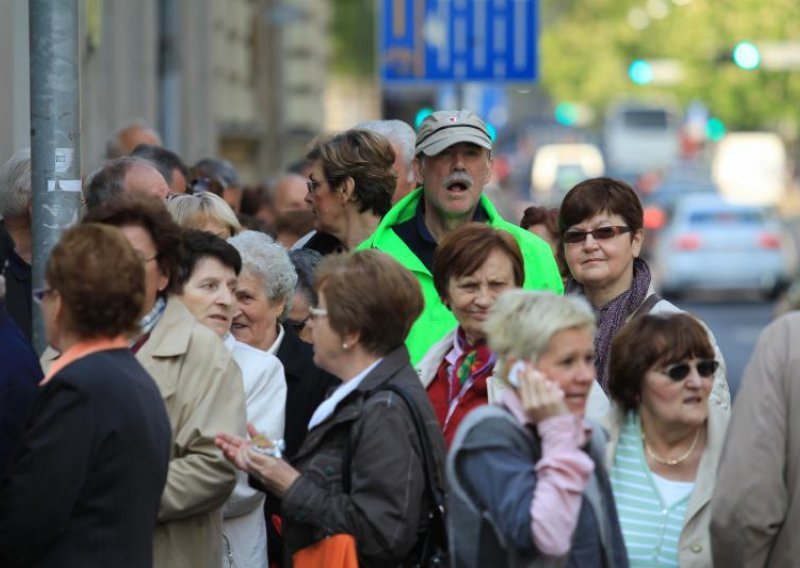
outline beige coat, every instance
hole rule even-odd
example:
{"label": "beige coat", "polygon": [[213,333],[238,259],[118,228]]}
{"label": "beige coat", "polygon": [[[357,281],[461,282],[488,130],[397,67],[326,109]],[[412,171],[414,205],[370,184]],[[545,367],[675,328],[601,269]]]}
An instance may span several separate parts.
{"label": "beige coat", "polygon": [[154,542],[154,567],[159,568],[219,568],[222,557],[222,507],[235,486],[235,471],[214,444],[215,434],[225,432],[243,436],[245,431],[244,395],[241,374],[229,351],[215,334],[197,321],[179,299],[171,298],[149,339],[137,354],[137,358],[154,379],[165,402],[172,429],[172,444],[166,485],[161,501]]}
{"label": "beige coat", "polygon": [[[678,557],[681,568],[710,568],[712,564],[709,525],[711,518],[711,500],[716,478],[718,465],[728,425],[729,415],[727,410],[715,404],[709,404],[708,425],[706,446],[700,461],[694,487],[687,506],[686,515],[678,546]],[[607,447],[607,463],[609,472],[613,466],[615,453],[622,425],[625,417],[622,411],[615,407],[609,411],[604,422],[609,434],[609,441]]]}
{"label": "beige coat", "polygon": [[715,564],[721,567],[787,567],[800,565],[800,443],[800,314],[795,312],[777,319],[762,332],[744,374],[736,401],[720,465],[717,483],[713,497],[711,532]]}

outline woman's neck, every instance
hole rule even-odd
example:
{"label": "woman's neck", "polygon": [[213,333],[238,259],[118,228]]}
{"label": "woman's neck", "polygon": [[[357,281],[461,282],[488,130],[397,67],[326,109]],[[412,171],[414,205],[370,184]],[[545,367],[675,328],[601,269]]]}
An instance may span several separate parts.
{"label": "woman's neck", "polygon": [[359,346],[355,346],[347,356],[340,361],[339,369],[334,374],[340,378],[343,382],[347,382],[353,379],[381,358],[381,356],[367,352]]}
{"label": "woman's neck", "polygon": [[628,271],[615,281],[606,285],[597,287],[592,287],[584,285],[584,294],[594,308],[600,308],[632,287],[633,283],[633,265]]}
{"label": "woman's neck", "polygon": [[380,222],[381,218],[369,210],[362,212],[358,212],[358,205],[353,202],[352,206],[348,206],[345,212],[344,225],[341,231],[333,235],[341,241],[347,250],[353,250],[362,242],[368,238],[375,230]]}

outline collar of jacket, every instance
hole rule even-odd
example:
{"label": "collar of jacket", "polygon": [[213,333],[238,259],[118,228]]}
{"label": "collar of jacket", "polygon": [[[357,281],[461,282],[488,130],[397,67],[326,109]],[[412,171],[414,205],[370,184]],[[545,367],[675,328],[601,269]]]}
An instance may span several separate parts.
{"label": "collar of jacket", "polygon": [[200,325],[180,299],[174,296],[169,296],[165,310],[159,321],[153,329],[149,338],[142,348],[141,352],[145,352],[154,357],[174,357],[187,353],[192,330],[195,325]]}
{"label": "collar of jacket", "polygon": [[[396,259],[414,272],[419,272],[431,275],[429,271],[424,265],[392,229],[392,227],[413,218],[423,194],[423,188],[419,187],[395,204],[383,218],[373,233],[364,241],[358,245],[357,250],[373,248],[384,250],[391,250]],[[489,199],[482,194],[477,206],[482,208],[486,215],[488,225],[493,226],[502,219]]]}
{"label": "collar of jacket", "polygon": [[339,425],[357,420],[362,413],[367,393],[386,384],[405,367],[411,367],[408,352],[404,345],[388,353],[376,368],[372,370],[356,389],[340,402],[331,416],[308,432],[307,436],[300,449],[292,460],[293,463],[314,451],[330,430]]}

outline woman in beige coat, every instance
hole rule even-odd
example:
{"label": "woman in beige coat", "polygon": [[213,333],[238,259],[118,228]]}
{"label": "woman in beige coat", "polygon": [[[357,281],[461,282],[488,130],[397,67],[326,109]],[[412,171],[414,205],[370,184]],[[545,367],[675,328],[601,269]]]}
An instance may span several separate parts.
{"label": "woman in beige coat", "polygon": [[126,236],[145,264],[145,306],[138,333],[132,340],[132,348],[138,360],[156,382],[166,406],[172,433],[167,479],[159,510],[154,542],[154,567],[159,568],[219,568],[222,557],[222,507],[235,486],[235,471],[214,444],[216,433],[234,431],[244,434],[245,424],[244,395],[241,374],[229,351],[218,337],[198,321],[178,298],[167,294],[180,252],[180,231],[161,202],[150,198],[120,197],[92,211],[86,220],[116,226]]}
{"label": "woman in beige coat", "polygon": [[609,414],[608,426],[610,437],[608,460],[613,491],[631,566],[653,567],[670,566],[706,568],[712,566],[709,528],[711,499],[728,420],[727,412],[719,406],[708,402],[717,365],[714,350],[702,325],[690,315],[679,313],[666,315],[645,315],[632,319],[615,337],[611,350],[609,390],[616,407]]}

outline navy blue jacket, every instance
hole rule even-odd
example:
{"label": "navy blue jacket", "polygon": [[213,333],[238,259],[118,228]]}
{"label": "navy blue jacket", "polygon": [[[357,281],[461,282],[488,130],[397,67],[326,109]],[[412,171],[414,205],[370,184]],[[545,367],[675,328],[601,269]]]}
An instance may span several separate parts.
{"label": "navy blue jacket", "polygon": [[5,314],[4,303],[0,300],[0,480],[4,476],[9,460],[23,430],[25,422],[38,390],[37,385],[43,375],[38,359],[30,344],[10,317]]}
{"label": "navy blue jacket", "polygon": [[0,566],[27,567],[89,568],[98,567],[146,568],[153,565],[153,536],[168,467],[171,431],[164,403],[156,384],[128,349],[113,349],[90,354],[71,363],[56,373],[41,390],[31,411],[29,420],[0,491]]}

